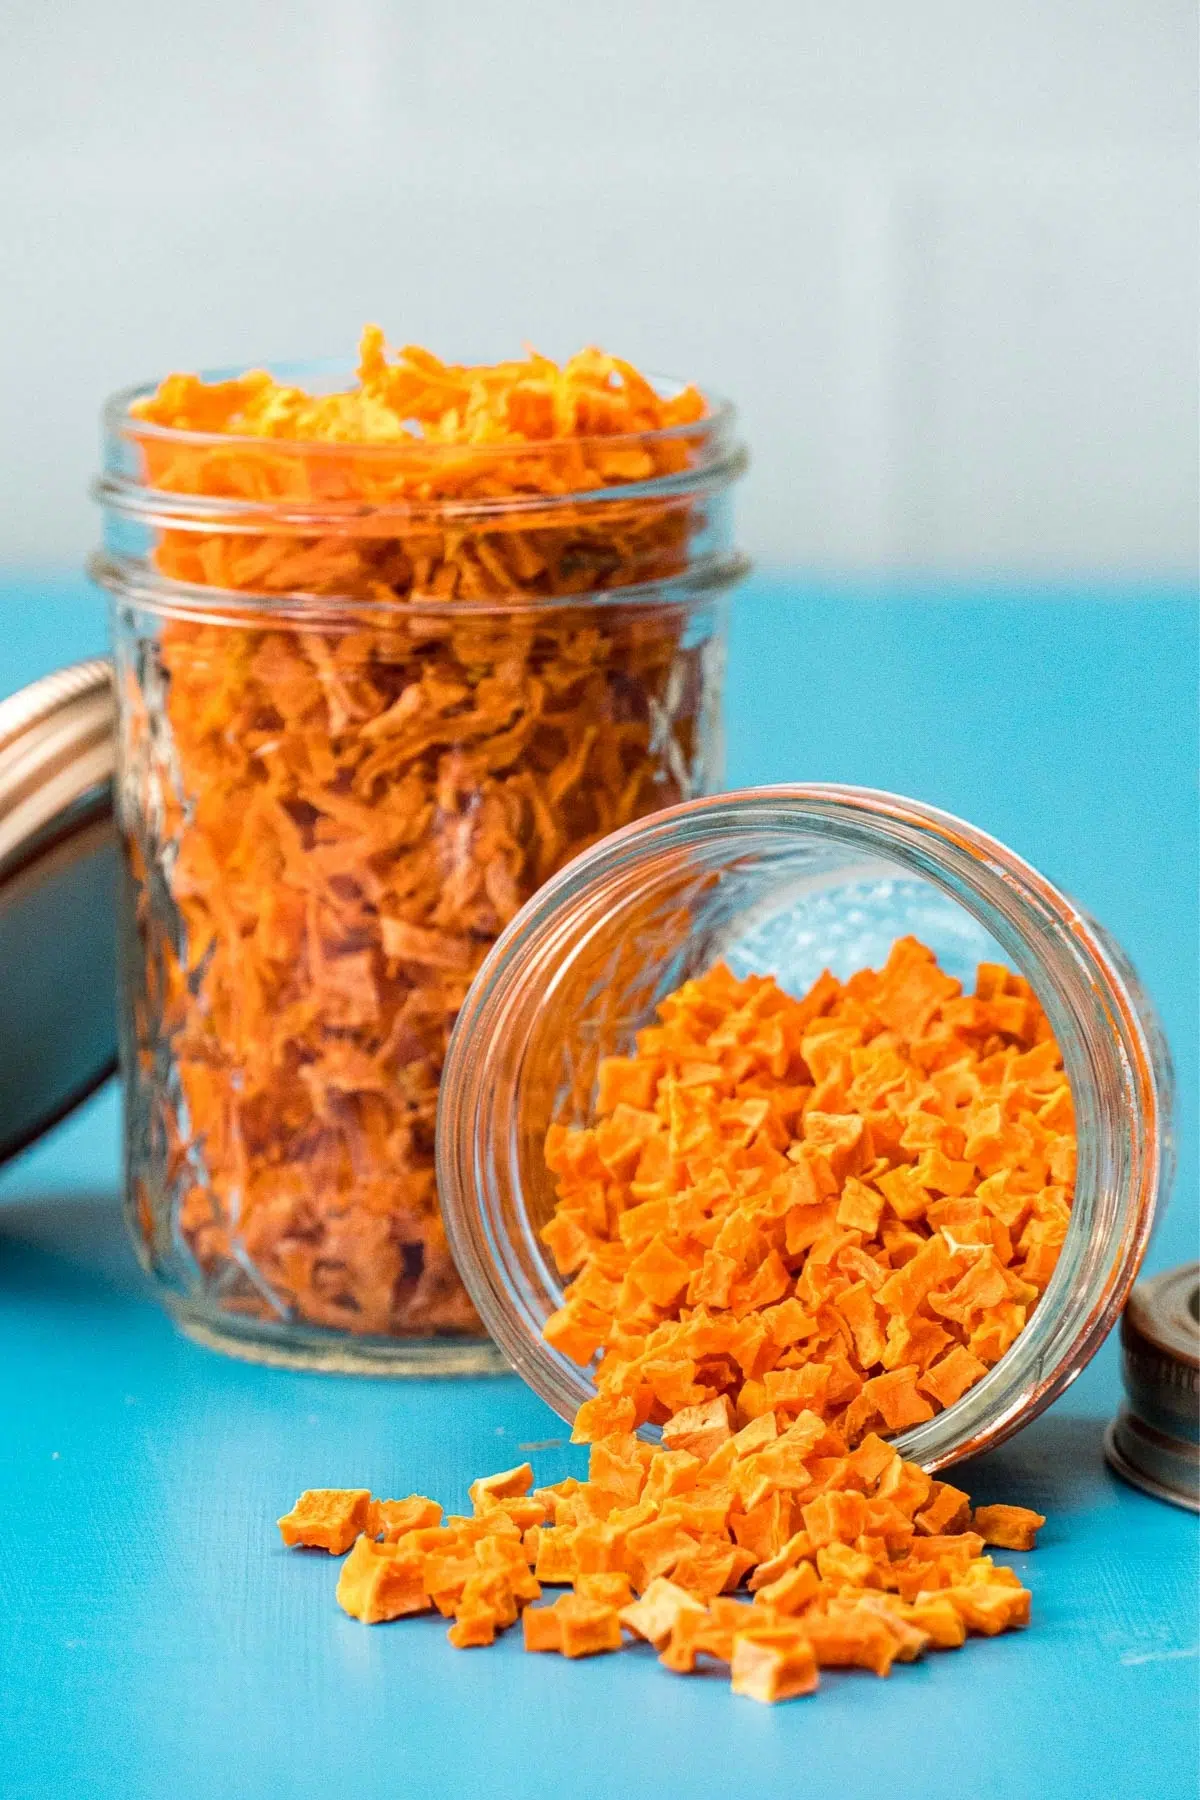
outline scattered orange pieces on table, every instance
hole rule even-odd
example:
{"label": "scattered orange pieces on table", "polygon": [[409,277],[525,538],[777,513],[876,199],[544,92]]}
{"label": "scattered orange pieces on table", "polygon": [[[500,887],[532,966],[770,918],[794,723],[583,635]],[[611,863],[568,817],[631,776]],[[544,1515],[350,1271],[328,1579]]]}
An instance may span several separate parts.
{"label": "scattered orange pieces on table", "polygon": [[[644,1639],[669,1671],[686,1676],[714,1662],[728,1666],[733,1692],[768,1703],[814,1691],[821,1667],[874,1671],[1029,1623],[1030,1594],[984,1547],[1032,1549],[1043,1515],[1004,1503],[973,1508],[966,1492],[904,1460],[884,1436],[951,1404],[987,1371],[1017,1309],[1023,1320],[1049,1275],[1034,1226],[1070,1207],[1058,1174],[1074,1157],[1068,1087],[1039,1008],[1019,978],[985,966],[969,1000],[913,940],[901,940],[881,974],[864,971],[843,986],[826,974],[803,1002],[761,977],[739,983],[721,967],[669,997],[633,1055],[601,1066],[599,1092],[612,1111],[586,1130],[552,1131],[547,1155],[560,1180],[560,1210],[546,1241],[569,1244],[575,1274],[562,1313],[599,1354],[596,1396],[579,1409],[572,1438],[590,1444],[588,1477],[537,1488],[528,1463],[472,1483],[472,1517],[445,1519],[432,1501],[373,1502],[362,1492],[304,1495],[281,1529],[327,1502],[368,1522],[344,1568],[338,1600],[368,1621],[431,1605],[455,1617],[449,1638],[458,1648],[486,1644],[521,1617],[526,1649],[582,1658]],[[636,1435],[646,1422],[662,1424],[661,1444]],[[534,1606],[548,1582],[573,1590]]]}

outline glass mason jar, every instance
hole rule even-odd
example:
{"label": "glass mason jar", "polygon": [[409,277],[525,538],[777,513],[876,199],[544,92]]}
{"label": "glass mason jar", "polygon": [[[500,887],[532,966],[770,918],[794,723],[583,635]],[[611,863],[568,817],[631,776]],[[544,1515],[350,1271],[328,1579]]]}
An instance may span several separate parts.
{"label": "glass mason jar", "polygon": [[1011,851],[968,824],[907,799],[868,790],[815,785],[756,789],[688,802],[620,831],[581,854],[526,905],[491,950],[462,1009],[444,1070],[438,1130],[438,1185],[452,1251],[482,1320],[523,1378],[566,1420],[595,1392],[593,1374],[544,1341],[541,1326],[562,1303],[564,1284],[539,1236],[556,1203],[543,1149],[549,1125],[589,1122],[599,1058],[629,1052],[663,996],[723,958],[737,975],[774,974],[786,990],[801,995],[827,966],[840,978],[885,961],[894,940],[911,932],[936,953],[944,970],[968,983],[979,961],[1004,962],[1028,979],[1056,1034],[1073,1098],[1078,1138],[1076,1192],[1070,1222],[1050,1283],[1006,1354],[956,1403],[896,1439],[903,1454],[932,1470],[997,1443],[1046,1407],[1078,1374],[1118,1317],[1173,1170],[1171,1065],[1154,1013],[1122,951],[1075,904]]}
{"label": "glass mason jar", "polygon": [[[90,567],[110,595],[119,715],[117,811],[124,848],[122,1045],[128,1217],[139,1253],[181,1326],[194,1337],[260,1360],[391,1373],[449,1373],[504,1368],[453,1266],[440,1215],[433,1160],[439,1075],[454,1019],[486,951],[533,891],[582,848],[637,817],[713,788],[721,779],[720,705],[727,593],[745,567],[733,548],[730,486],[744,467],[731,409],[720,403],[702,421],[633,437],[539,442],[518,448],[264,442],[149,425],[130,411],[143,388],[117,396],[105,412],[104,547]],[[348,370],[278,370],[304,385],[344,385]]]}

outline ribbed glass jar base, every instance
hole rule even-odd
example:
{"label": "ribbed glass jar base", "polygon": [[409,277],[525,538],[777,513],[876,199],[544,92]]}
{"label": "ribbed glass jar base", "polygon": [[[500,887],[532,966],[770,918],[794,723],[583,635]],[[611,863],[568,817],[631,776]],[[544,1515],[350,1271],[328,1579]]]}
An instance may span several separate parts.
{"label": "ribbed glass jar base", "polygon": [[212,1306],[169,1297],[168,1311],[183,1334],[204,1347],[267,1366],[328,1373],[429,1379],[450,1376],[501,1375],[511,1373],[511,1367],[497,1347],[485,1338],[438,1337],[403,1339],[375,1336],[351,1337],[345,1333],[297,1324],[272,1324],[256,1319],[242,1319]]}

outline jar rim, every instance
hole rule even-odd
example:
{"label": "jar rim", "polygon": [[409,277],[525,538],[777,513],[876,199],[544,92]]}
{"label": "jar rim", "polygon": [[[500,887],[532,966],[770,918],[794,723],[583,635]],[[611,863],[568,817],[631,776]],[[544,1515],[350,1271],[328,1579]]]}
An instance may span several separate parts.
{"label": "jar rim", "polygon": [[674,848],[721,844],[757,830],[825,834],[834,842],[871,853],[929,881],[980,921],[1032,983],[1058,1037],[1076,1105],[1089,1111],[1090,1142],[1080,1142],[1080,1175],[1071,1225],[1052,1281],[1010,1350],[958,1403],[896,1439],[902,1453],[932,1469],[995,1445],[1045,1408],[1079,1373],[1113,1325],[1137,1274],[1172,1165],[1170,1059],[1151,1008],[1117,945],[1073,901],[1002,843],[948,812],[881,790],[816,783],[754,788],[688,801],[623,828],[580,854],[531,899],[499,938],[472,984],[451,1040],[442,1079],[437,1128],[438,1191],[452,1253],[484,1323],[525,1379],[565,1418],[592,1392],[591,1377],[543,1342],[534,1301],[517,1292],[502,1233],[488,1212],[491,1144],[495,1052],[500,1044],[515,1058],[522,981],[546,994],[556,955],[566,955],[573,915],[582,933],[634,883],[638,870]]}

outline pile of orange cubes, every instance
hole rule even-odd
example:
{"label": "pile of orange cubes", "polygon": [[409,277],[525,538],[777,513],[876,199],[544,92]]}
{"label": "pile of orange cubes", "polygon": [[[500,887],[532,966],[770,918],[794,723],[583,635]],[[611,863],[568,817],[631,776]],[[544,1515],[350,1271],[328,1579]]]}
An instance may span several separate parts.
{"label": "pile of orange cubes", "polygon": [[[1029,1623],[1030,1593],[986,1549],[1031,1550],[1043,1516],[1022,1506],[983,1506],[904,1459],[885,1438],[954,1404],[1010,1348],[1049,1279],[1070,1218],[1076,1149],[1070,1094],[1057,1045],[1026,982],[986,964],[970,997],[915,940],[903,939],[882,970],[822,980],[801,1000],[761,976],[738,981],[720,965],[670,996],[632,1055],[602,1066],[595,1123],[551,1133],[546,1157],[559,1182],[559,1210],[544,1234],[570,1284],[546,1339],[584,1364],[596,1357],[596,1397],[579,1409],[573,1440],[591,1444],[588,1475],[537,1488],[529,1464],[474,1482],[471,1515],[446,1517],[429,1499],[374,1500],[366,1490],[310,1490],[279,1523],[286,1542],[348,1554],[336,1591],[345,1610],[370,1623],[435,1609],[454,1620],[449,1639],[460,1648],[485,1645],[522,1617],[526,1648],[580,1657],[647,1640],[675,1673],[725,1663],[734,1691],[769,1703],[813,1690],[821,1667],[859,1666],[885,1676],[894,1663]],[[537,1606],[553,1585],[569,1591]]]}

